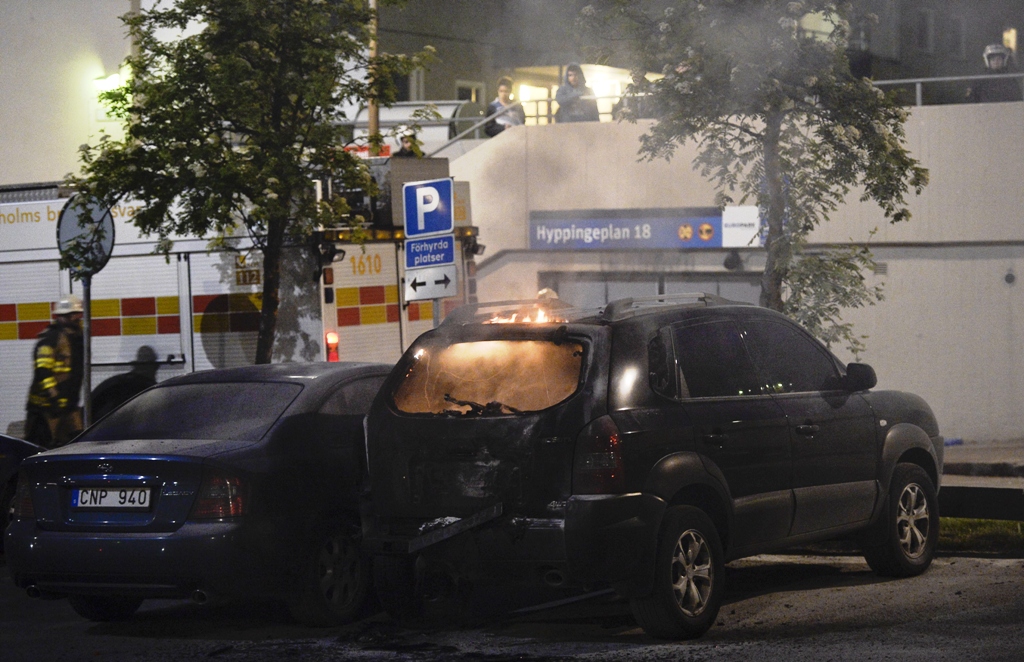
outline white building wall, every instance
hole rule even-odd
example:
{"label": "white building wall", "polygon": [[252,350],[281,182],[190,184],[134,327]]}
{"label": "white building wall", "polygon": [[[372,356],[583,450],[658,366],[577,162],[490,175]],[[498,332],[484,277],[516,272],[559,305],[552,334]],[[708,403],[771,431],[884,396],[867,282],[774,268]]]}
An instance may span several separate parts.
{"label": "white building wall", "polygon": [[111,132],[117,129],[115,123],[99,121],[96,80],[117,73],[129,51],[129,44],[119,17],[130,10],[130,0],[4,0],[0,9],[0,119],[0,184],[57,181],[78,167],[78,146],[94,140],[101,128]]}
{"label": "white building wall", "polygon": [[[871,247],[888,274],[867,277],[886,286],[884,302],[845,314],[858,333],[867,335],[867,352],[860,358],[876,367],[880,388],[907,390],[923,396],[934,408],[946,437],[980,440],[1024,438],[1022,377],[1024,338],[1024,283],[1005,280],[1008,273],[1024,277],[1024,188],[1018,183],[1024,164],[1024,103],[915,107],[906,126],[908,146],[930,171],[931,182],[920,197],[908,196],[913,219],[895,226],[886,221],[876,204],[859,202],[859,191],[850,192],[845,206],[811,236],[815,243],[863,242],[877,228]],[[580,254],[527,251],[530,212],[580,209],[712,206],[715,190],[692,169],[693,146],[680,150],[672,161],[638,161],[639,138],[649,125],[581,124],[515,128],[452,162],[452,175],[471,184],[474,221],[488,250],[478,269],[478,294],[481,301],[534,296],[539,274],[548,271],[653,270],[722,274],[721,252],[711,259],[678,252]],[[764,260],[749,251],[743,256],[748,270],[759,270]],[[840,349],[840,359],[853,360]]]}

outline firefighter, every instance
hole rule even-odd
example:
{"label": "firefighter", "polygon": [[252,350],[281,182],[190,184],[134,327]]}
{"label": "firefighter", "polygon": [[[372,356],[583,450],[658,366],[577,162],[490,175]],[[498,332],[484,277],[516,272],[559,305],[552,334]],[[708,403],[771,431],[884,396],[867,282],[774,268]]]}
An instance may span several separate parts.
{"label": "firefighter", "polygon": [[28,398],[25,429],[26,439],[48,448],[54,448],[66,444],[82,430],[82,415],[78,405],[80,388],[83,380],[83,338],[81,323],[83,310],[81,300],[73,294],[59,301],[53,312],[53,322],[39,334],[33,355],[34,375]]}

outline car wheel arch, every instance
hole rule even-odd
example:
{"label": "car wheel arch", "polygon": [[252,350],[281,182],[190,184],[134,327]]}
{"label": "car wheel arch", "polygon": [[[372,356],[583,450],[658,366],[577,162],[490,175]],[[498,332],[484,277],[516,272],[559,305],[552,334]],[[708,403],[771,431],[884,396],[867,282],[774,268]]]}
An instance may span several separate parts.
{"label": "car wheel arch", "polygon": [[928,474],[935,486],[939,487],[939,467],[940,463],[935,453],[931,440],[923,429],[910,423],[901,423],[895,425],[887,432],[882,453],[882,489],[887,490],[896,467],[899,463],[906,462],[918,465]]}
{"label": "car wheel arch", "polygon": [[669,506],[694,506],[705,512],[711,519],[717,529],[724,548],[728,549],[732,520],[731,496],[725,479],[718,467],[694,452],[678,452],[664,457],[653,467],[646,482],[645,491],[662,499]]}

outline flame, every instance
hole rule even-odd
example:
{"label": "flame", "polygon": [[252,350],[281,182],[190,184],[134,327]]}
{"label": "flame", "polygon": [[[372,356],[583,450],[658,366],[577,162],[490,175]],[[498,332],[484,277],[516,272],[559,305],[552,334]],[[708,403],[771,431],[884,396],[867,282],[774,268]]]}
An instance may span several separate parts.
{"label": "flame", "polygon": [[482,323],[488,324],[511,323],[565,323],[567,319],[554,317],[550,315],[543,309],[538,309],[534,315],[527,314],[523,315],[518,312],[507,314],[500,313]]}

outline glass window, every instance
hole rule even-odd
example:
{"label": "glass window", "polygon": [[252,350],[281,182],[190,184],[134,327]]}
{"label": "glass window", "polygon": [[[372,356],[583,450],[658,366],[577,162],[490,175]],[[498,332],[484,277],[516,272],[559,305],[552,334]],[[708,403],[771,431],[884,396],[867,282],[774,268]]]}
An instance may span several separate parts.
{"label": "glass window", "polygon": [[374,376],[355,380],[345,384],[332,394],[320,409],[322,413],[330,415],[365,415],[368,411],[386,376]]}
{"label": "glass window", "polygon": [[155,387],[143,393],[105,418],[79,438],[86,441],[105,441],[133,439],[219,440],[256,441],[264,436],[302,389],[300,385],[288,383],[237,382],[221,383],[183,384]]}
{"label": "glass window", "polygon": [[413,351],[413,361],[394,394],[395,405],[401,411],[408,413],[456,415],[505,415],[546,409],[568,398],[578,389],[583,362],[583,347],[580,343],[524,340],[490,340],[441,345],[422,345]]}
{"label": "glass window", "polygon": [[816,391],[837,389],[839,385],[839,376],[834,360],[823,347],[804,333],[790,324],[760,320],[753,320],[745,323],[748,348],[761,374],[767,391],[777,393]]}
{"label": "glass window", "polygon": [[731,322],[723,321],[674,328],[674,349],[681,374],[680,385],[681,397],[693,397],[739,396],[760,393],[754,368],[745,349],[737,327]]}
{"label": "glass window", "polygon": [[669,397],[677,397],[676,370],[674,359],[670,350],[672,342],[671,337],[671,332],[669,328],[662,328],[658,333],[648,344],[648,362],[650,386],[654,392]]}

